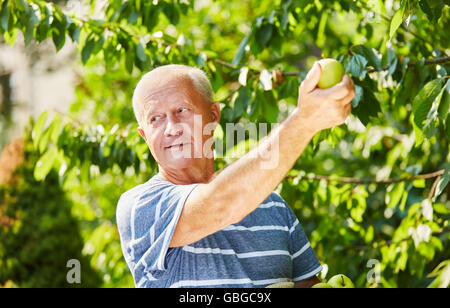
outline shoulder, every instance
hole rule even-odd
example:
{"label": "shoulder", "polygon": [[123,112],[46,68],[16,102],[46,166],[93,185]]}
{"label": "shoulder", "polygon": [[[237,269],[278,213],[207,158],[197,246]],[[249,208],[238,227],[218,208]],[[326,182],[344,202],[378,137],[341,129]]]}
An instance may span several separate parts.
{"label": "shoulder", "polygon": [[117,222],[119,229],[126,230],[130,228],[133,229],[136,236],[140,234],[140,231],[145,232],[156,220],[163,221],[170,218],[172,213],[178,213],[189,193],[198,184],[184,185],[177,185],[164,180],[157,174],[145,183],[134,187],[121,195],[117,204],[116,215]]}
{"label": "shoulder", "polygon": [[158,194],[166,188],[170,186],[171,183],[165,182],[159,180],[158,176],[153,176],[151,179],[144,183],[136,186],[122,193],[118,201],[116,212],[116,218],[119,225],[129,221],[133,210],[140,200],[151,197]]}
{"label": "shoulder", "polygon": [[287,203],[285,201],[277,192],[273,191],[268,197],[266,200],[269,200],[269,202],[277,202],[282,203],[287,206]]}

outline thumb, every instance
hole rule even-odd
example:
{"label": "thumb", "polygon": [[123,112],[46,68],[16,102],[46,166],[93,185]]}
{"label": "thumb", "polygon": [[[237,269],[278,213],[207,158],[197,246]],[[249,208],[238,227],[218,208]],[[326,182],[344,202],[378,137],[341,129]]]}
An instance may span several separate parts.
{"label": "thumb", "polygon": [[322,71],[321,68],[320,64],[316,61],[311,69],[306,76],[301,85],[302,91],[304,91],[304,93],[308,93],[314,90],[318,83],[320,79]]}

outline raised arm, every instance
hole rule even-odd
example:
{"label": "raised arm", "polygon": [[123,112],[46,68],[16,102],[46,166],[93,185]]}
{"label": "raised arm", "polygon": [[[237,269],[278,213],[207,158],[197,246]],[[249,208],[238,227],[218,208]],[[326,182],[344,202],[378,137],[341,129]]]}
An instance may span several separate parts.
{"label": "raised arm", "polygon": [[[318,131],[342,124],[350,113],[352,100],[355,94],[353,82],[346,74],[340,83],[329,89],[318,89],[316,85],[321,75],[320,65],[316,62],[300,86],[297,106],[287,119],[274,128],[268,135],[259,142],[258,146],[221,171],[208,184],[199,184],[187,199],[171,241],[171,247],[188,245],[233,223],[237,223],[259,206],[276,187],[280,183],[302,153],[312,138]],[[258,153],[270,153],[270,155],[279,155],[268,162],[267,157]]]}

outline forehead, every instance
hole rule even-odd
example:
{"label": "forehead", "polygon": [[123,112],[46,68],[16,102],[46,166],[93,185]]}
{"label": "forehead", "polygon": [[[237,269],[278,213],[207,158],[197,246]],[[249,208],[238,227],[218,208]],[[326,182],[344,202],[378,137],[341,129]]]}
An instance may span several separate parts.
{"label": "forehead", "polygon": [[172,104],[181,103],[198,106],[200,105],[202,99],[195,89],[191,81],[184,79],[164,78],[166,79],[160,79],[156,81],[150,80],[143,80],[142,84],[140,85],[141,101],[143,108],[146,113],[159,108],[163,108]]}

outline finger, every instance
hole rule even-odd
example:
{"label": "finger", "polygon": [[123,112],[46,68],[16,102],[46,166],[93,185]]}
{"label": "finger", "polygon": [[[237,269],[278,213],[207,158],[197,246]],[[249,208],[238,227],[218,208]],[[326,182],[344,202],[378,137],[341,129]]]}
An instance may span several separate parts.
{"label": "finger", "polygon": [[307,93],[309,93],[315,89],[320,79],[322,72],[321,65],[317,62],[315,62],[313,66],[306,76],[302,83],[300,87],[302,92]]}
{"label": "finger", "polygon": [[345,106],[342,112],[342,116],[345,123],[346,123],[347,120],[349,115],[350,115],[351,111],[351,104],[349,104]]}
{"label": "finger", "polygon": [[351,91],[355,92],[355,86],[353,80],[347,75],[344,76],[345,80],[343,80],[347,86]]}
{"label": "finger", "polygon": [[332,99],[337,100],[341,100],[345,99],[349,96],[354,96],[355,94],[355,88],[352,79],[346,75],[345,74],[342,81],[331,88],[327,89],[331,91],[325,91],[324,90],[323,95],[328,95],[332,97]]}
{"label": "finger", "polygon": [[345,110],[348,116],[351,112],[352,105],[350,104],[349,104],[345,107],[346,109]]}
{"label": "finger", "polygon": [[355,92],[354,90],[350,90],[347,95],[340,99],[336,100],[339,103],[343,105],[345,105],[351,103],[351,102],[355,96]]}
{"label": "finger", "polygon": [[336,100],[340,100],[347,96],[349,93],[349,88],[343,83],[341,82],[330,88],[322,90],[320,90],[319,95],[327,97]]}

